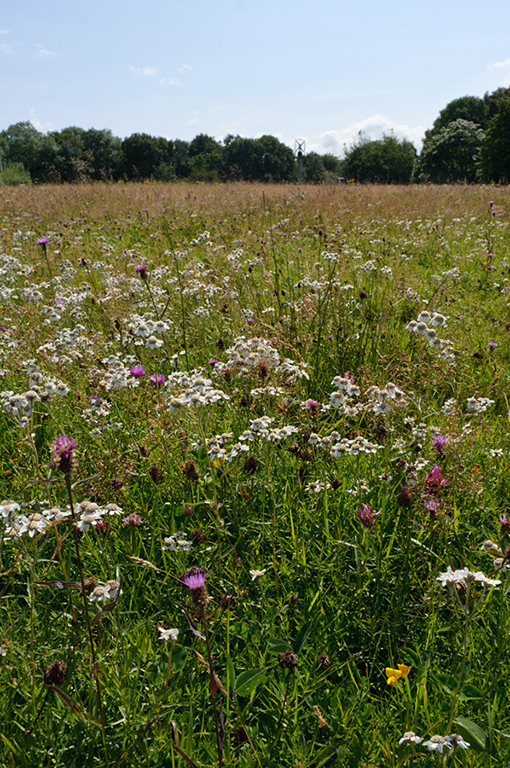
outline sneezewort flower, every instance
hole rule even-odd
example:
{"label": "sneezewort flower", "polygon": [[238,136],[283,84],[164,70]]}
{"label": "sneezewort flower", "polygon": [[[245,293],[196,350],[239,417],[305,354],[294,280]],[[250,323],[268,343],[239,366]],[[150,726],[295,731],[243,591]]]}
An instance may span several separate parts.
{"label": "sneezewort flower", "polygon": [[177,639],[179,634],[179,629],[175,628],[170,629],[166,629],[162,626],[158,626],[158,630],[160,634],[160,640],[166,641],[170,640],[174,643]]}
{"label": "sneezewort flower", "polygon": [[410,731],[405,733],[398,743],[400,747],[404,743],[409,743],[420,744],[424,738],[417,736],[414,732]]}
{"label": "sneezewort flower", "polygon": [[397,668],[395,669],[387,667],[385,670],[388,685],[395,686],[397,682],[400,678],[404,678],[409,675],[410,669],[407,665],[403,664],[397,664]]}
{"label": "sneezewort flower", "polygon": [[423,746],[427,748],[431,751],[436,751],[442,753],[444,747],[451,748],[449,743],[446,742],[445,738],[440,735],[436,734],[427,741],[423,743]]}

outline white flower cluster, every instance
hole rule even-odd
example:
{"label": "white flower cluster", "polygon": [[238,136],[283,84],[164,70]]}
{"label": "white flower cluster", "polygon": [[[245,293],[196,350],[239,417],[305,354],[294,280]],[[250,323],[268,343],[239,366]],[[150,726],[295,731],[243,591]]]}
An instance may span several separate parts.
{"label": "white flower cluster", "polygon": [[421,744],[423,741],[423,746],[432,751],[442,753],[444,748],[451,749],[459,748],[464,749],[468,749],[470,744],[464,740],[462,736],[454,733],[444,737],[437,734],[432,736],[429,740],[425,741],[422,737],[417,736],[414,732],[410,731],[405,733],[399,741],[399,746],[405,743],[416,744]]}
{"label": "white flower cluster", "polygon": [[446,572],[440,574],[436,580],[440,582],[443,586],[456,585],[467,586],[467,582],[475,582],[480,583],[484,586],[498,586],[502,583],[501,580],[488,578],[481,572],[472,572],[466,568],[453,571],[449,565]]}
{"label": "white flower cluster", "polygon": [[25,508],[31,506],[26,504],[21,505],[13,501],[2,501],[0,504],[0,521],[3,520],[6,526],[5,533],[7,539],[19,539],[25,532],[31,538],[40,533],[44,533],[52,524],[72,515],[70,509],[62,510],[58,507],[54,507],[49,509],[43,509],[42,512],[22,511],[22,506]]}
{"label": "white flower cluster", "polygon": [[305,491],[311,494],[318,493],[326,489],[329,489],[331,486],[329,482],[313,481],[305,485]]}
{"label": "white flower cluster", "polygon": [[410,321],[406,329],[411,332],[415,332],[423,336],[428,340],[430,345],[442,351],[442,357],[445,357],[446,351],[450,356],[445,359],[448,359],[453,356],[452,342],[448,340],[443,340],[438,337],[435,328],[441,326],[445,325],[447,318],[443,315],[439,313],[433,313],[426,311],[422,311],[416,320]]}
{"label": "white flower cluster", "polygon": [[191,541],[187,541],[183,532],[179,531],[164,539],[162,546],[163,550],[175,551],[179,551],[181,552],[190,550],[193,542]]}
{"label": "white flower cluster", "polygon": [[135,339],[135,346],[144,345],[150,349],[155,349],[163,346],[164,341],[155,335],[167,332],[170,328],[171,322],[169,321],[145,319],[135,314],[130,320],[127,326],[131,331]]}
{"label": "white flower cluster", "polygon": [[187,407],[213,404],[221,400],[229,400],[231,397],[221,390],[212,387],[212,380],[200,375],[196,375],[192,377],[181,377],[173,375],[167,383],[167,391],[177,381],[182,381],[188,384],[187,388],[183,390],[174,396],[170,395],[168,402],[168,408],[172,413],[183,407]]}
{"label": "white flower cluster", "polygon": [[331,446],[330,451],[330,455],[333,457],[338,457],[344,454],[351,455],[357,455],[361,453],[374,454],[379,450],[381,446],[376,445],[367,440],[362,436],[358,436],[353,439],[342,438]]}
{"label": "white flower cluster", "polygon": [[105,583],[99,583],[92,591],[89,596],[89,600],[92,602],[102,602],[115,601],[121,591],[121,584],[116,580],[107,580]]}
{"label": "white flower cluster", "polygon": [[75,526],[82,532],[88,531],[91,526],[93,527],[101,523],[104,517],[123,514],[123,510],[116,504],[110,503],[102,507],[95,503],[90,501],[84,501],[75,506]]}
{"label": "white flower cluster", "polygon": [[237,369],[246,374],[250,372],[258,363],[263,363],[270,367],[278,366],[280,362],[280,357],[277,349],[267,340],[256,337],[247,339],[243,336],[235,338],[233,346],[226,350],[228,357],[226,363],[227,367],[232,367]]}
{"label": "white flower cluster", "polygon": [[388,382],[383,389],[373,386],[367,390],[367,394],[370,398],[367,406],[369,410],[376,414],[387,413],[391,412],[396,407],[406,407],[407,403],[402,390],[392,382]]}
{"label": "white flower cluster", "polygon": [[242,433],[239,437],[239,441],[253,441],[258,437],[262,438],[269,442],[279,442],[295,434],[299,431],[297,427],[290,425],[284,426],[280,428],[275,428],[269,429],[270,423],[275,420],[267,416],[262,416],[250,422],[250,428]]}
{"label": "white flower cluster", "polygon": [[494,404],[494,400],[488,398],[482,397],[478,398],[472,397],[467,399],[466,405],[469,412],[472,413],[481,413],[486,412],[489,407]]}
{"label": "white flower cluster", "polygon": [[337,389],[330,394],[329,407],[340,411],[341,414],[349,416],[356,416],[363,408],[362,403],[355,403],[353,397],[359,397],[360,393],[359,387],[353,384],[349,378],[337,376],[330,382]]}

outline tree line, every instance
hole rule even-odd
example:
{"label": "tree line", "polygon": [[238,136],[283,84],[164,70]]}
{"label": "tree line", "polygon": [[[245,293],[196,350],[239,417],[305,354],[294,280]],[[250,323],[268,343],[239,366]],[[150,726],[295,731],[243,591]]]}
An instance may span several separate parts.
{"label": "tree line", "polygon": [[190,142],[136,133],[124,139],[115,136],[107,129],[70,127],[44,134],[28,122],[19,122],[0,132],[0,183],[107,181],[168,181],[179,180],[288,182],[300,178],[308,182],[346,181],[390,183],[428,182],[439,183],[475,181],[506,183],[510,182],[510,87],[498,89],[484,97],[466,96],[453,100],[442,110],[431,128],[426,131],[422,149],[419,155],[411,141],[390,134],[374,141],[361,134],[345,151],[342,159],[332,154],[307,153],[298,159],[290,148],[269,134],[256,139],[230,135],[221,142],[205,134],[199,134]]}

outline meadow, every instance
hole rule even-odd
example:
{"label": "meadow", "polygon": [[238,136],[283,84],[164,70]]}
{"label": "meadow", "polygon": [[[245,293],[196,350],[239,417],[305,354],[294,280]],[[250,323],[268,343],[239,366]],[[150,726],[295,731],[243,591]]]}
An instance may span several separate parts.
{"label": "meadow", "polygon": [[0,765],[8,768],[107,766],[285,768],[510,765],[510,617],[508,596],[510,553],[510,189],[485,186],[338,186],[148,183],[0,188]]}

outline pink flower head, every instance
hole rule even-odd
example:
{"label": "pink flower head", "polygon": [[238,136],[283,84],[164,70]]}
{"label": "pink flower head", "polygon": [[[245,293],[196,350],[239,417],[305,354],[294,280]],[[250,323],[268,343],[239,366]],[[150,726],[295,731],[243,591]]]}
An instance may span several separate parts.
{"label": "pink flower head", "polygon": [[205,569],[201,569],[196,567],[189,570],[180,577],[183,583],[192,591],[200,589],[205,586],[206,577],[206,573]]}
{"label": "pink flower head", "polygon": [[52,453],[58,454],[59,458],[69,459],[76,445],[76,440],[61,434],[56,438],[54,443],[50,445],[50,449]]}
{"label": "pink flower head", "polygon": [[135,272],[139,275],[142,280],[146,280],[147,276],[147,266],[145,262],[142,263],[135,266]]}
{"label": "pink flower head", "polygon": [[130,527],[135,527],[141,524],[142,520],[140,516],[136,513],[132,513],[126,517],[122,519],[123,525]]}
{"label": "pink flower head", "polygon": [[141,377],[146,374],[145,370],[142,365],[138,364],[137,365],[133,365],[130,369],[130,375],[135,378],[137,379]]}
{"label": "pink flower head", "polygon": [[155,384],[158,388],[165,383],[165,376],[162,374],[151,374],[150,377],[151,382]]}
{"label": "pink flower head", "polygon": [[369,528],[373,527],[374,522],[374,518],[373,513],[369,504],[365,504],[358,508],[357,513],[359,519],[363,527]]}
{"label": "pink flower head", "polygon": [[37,244],[41,246],[42,246],[43,250],[46,250],[46,247],[49,242],[49,240],[47,237],[43,236],[44,237],[39,237],[37,240]]}
{"label": "pink flower head", "polygon": [[436,451],[440,455],[444,454],[446,445],[448,442],[448,437],[444,436],[440,434],[438,434],[433,437],[432,442],[432,446]]}

